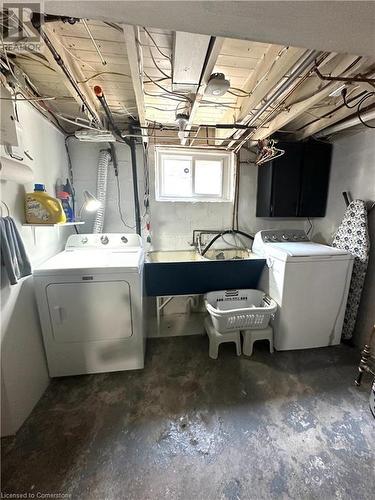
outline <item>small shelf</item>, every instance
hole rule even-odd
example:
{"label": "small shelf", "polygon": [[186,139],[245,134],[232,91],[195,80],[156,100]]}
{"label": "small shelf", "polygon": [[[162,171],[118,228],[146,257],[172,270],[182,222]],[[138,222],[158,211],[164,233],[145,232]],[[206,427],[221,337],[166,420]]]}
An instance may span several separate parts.
{"label": "small shelf", "polygon": [[52,224],[29,224],[25,223],[21,225],[24,227],[62,227],[69,226],[82,225],[86,223],[83,221],[77,221],[75,222],[71,222]]}

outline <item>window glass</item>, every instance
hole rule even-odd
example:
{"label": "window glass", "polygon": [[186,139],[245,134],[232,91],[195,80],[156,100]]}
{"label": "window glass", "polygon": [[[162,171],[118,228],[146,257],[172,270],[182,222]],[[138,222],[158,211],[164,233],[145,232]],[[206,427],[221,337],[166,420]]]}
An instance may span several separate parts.
{"label": "window glass", "polygon": [[222,160],[195,160],[194,183],[194,190],[196,194],[205,194],[213,196],[222,196]]}
{"label": "window glass", "polygon": [[162,175],[163,195],[167,196],[190,197],[192,193],[192,161],[188,158],[174,159],[164,158],[163,161]]}

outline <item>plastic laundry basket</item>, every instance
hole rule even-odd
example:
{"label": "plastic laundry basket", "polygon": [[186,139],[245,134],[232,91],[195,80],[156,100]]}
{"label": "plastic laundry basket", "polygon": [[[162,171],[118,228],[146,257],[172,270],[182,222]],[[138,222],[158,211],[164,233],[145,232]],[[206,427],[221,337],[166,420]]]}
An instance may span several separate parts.
{"label": "plastic laundry basket", "polygon": [[262,291],[251,289],[245,289],[243,290],[230,290],[210,292],[205,295],[205,302],[206,308],[212,319],[213,324],[215,328],[219,333],[223,333],[235,330],[256,329],[263,329],[267,327],[271,318],[277,310],[277,303]]}

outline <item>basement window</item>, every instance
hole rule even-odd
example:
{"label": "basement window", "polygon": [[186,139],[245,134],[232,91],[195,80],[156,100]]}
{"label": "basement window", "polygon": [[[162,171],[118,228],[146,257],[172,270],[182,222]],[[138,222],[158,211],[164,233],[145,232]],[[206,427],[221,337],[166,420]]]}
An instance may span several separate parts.
{"label": "basement window", "polygon": [[183,150],[156,148],[156,176],[155,181],[156,201],[207,202],[229,202],[233,201],[234,181],[233,154],[221,151]]}

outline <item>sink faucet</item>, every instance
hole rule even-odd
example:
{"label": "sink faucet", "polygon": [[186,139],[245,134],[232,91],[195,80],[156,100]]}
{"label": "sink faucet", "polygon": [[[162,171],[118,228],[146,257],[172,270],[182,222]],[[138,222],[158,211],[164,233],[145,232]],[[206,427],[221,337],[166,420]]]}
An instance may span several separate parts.
{"label": "sink faucet", "polygon": [[196,251],[198,251],[199,255],[200,253],[201,255],[202,247],[206,246],[202,243],[202,233],[198,230],[194,230],[193,233],[193,238],[192,243],[189,244],[194,247],[195,247]]}

